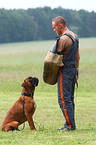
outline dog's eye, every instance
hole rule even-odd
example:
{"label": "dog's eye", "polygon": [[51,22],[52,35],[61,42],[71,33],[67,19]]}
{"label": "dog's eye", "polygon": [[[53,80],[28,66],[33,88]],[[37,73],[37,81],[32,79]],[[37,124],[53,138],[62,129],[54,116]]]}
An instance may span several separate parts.
{"label": "dog's eye", "polygon": [[29,82],[32,82],[32,77],[29,77]]}

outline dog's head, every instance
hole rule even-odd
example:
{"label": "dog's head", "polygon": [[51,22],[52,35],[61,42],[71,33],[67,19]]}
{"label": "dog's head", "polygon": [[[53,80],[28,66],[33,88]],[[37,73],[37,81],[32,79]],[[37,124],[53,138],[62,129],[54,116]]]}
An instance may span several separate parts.
{"label": "dog's head", "polygon": [[27,78],[23,81],[23,82],[21,86],[24,88],[30,90],[28,89],[34,90],[37,85],[38,87],[39,79],[35,77],[29,77]]}

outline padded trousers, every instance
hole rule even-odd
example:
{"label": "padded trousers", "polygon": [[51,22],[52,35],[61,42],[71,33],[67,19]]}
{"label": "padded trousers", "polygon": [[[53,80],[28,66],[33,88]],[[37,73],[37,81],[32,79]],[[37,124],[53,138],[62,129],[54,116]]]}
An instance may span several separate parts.
{"label": "padded trousers", "polygon": [[58,76],[58,102],[61,109],[65,118],[65,122],[64,126],[71,130],[75,130],[76,128],[75,122],[74,111],[75,110],[74,97],[75,86],[76,78],[76,69],[75,67],[71,68],[73,67],[62,67],[59,69]]}

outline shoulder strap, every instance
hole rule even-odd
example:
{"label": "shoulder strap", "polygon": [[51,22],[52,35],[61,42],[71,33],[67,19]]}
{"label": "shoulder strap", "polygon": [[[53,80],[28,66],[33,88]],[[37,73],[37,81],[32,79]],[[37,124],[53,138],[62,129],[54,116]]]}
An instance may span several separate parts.
{"label": "shoulder strap", "polygon": [[71,34],[67,33],[63,34],[66,35],[71,38],[74,43],[75,39]]}
{"label": "shoulder strap", "polygon": [[77,35],[75,33],[76,39],[78,42],[79,44],[79,39]]}

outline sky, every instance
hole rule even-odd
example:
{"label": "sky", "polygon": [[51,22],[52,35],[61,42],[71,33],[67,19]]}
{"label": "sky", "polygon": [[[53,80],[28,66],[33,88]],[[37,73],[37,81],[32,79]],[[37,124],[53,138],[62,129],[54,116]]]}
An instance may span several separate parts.
{"label": "sky", "polygon": [[59,6],[66,9],[78,10],[83,9],[87,11],[92,12],[92,11],[96,12],[96,0],[0,0],[0,8],[11,9],[23,9],[34,8],[47,6],[53,8],[51,9],[56,8],[60,7]]}

